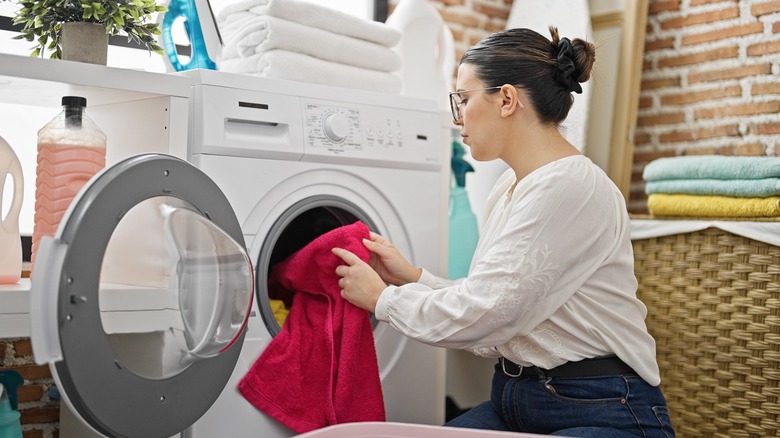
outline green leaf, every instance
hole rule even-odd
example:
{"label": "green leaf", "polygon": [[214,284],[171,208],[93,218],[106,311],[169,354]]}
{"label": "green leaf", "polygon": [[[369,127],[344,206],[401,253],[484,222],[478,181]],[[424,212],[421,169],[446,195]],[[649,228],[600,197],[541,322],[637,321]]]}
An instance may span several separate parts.
{"label": "green leaf", "polygon": [[13,18],[14,25],[21,26],[22,30],[12,38],[26,40],[37,44],[30,51],[37,56],[43,56],[47,47],[53,51],[51,58],[59,58],[61,54],[61,22],[76,21],[103,23],[106,27],[106,33],[110,35],[125,34],[131,39],[151,50],[162,50],[151,35],[160,35],[160,25],[154,21],[153,14],[167,11],[166,6],[158,5],[156,0],[15,0],[20,7]]}

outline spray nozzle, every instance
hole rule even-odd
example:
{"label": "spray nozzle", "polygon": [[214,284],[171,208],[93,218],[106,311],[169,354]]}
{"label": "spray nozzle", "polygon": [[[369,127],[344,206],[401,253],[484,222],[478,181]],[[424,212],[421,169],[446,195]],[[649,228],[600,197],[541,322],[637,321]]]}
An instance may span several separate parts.
{"label": "spray nozzle", "polygon": [[7,397],[13,410],[17,410],[17,388],[24,382],[22,377],[16,370],[4,370],[0,372],[0,399]]}
{"label": "spray nozzle", "polygon": [[458,141],[452,141],[452,149],[451,168],[456,181],[456,185],[459,187],[465,187],[466,172],[474,172],[474,168],[466,161],[462,158],[465,153],[465,151],[462,146]]}

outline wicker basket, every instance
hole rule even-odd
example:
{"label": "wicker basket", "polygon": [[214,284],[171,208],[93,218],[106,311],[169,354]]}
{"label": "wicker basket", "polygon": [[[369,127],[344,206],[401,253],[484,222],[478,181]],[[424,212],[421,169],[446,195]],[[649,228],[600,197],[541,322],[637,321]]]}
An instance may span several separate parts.
{"label": "wicker basket", "polygon": [[667,399],[672,420],[679,437],[756,437],[777,436],[780,428],[780,248],[714,228],[695,232],[633,241],[639,285],[638,295],[648,307],[647,324],[657,343],[657,356],[661,372],[662,387]]}

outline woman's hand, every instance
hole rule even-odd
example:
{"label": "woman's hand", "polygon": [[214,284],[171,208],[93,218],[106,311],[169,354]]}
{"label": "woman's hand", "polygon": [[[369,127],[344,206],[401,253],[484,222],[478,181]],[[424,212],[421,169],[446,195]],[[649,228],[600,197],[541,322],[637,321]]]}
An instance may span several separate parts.
{"label": "woman's hand", "polygon": [[333,248],[332,252],[347,264],[336,267],[336,274],[340,276],[339,285],[341,289],[341,296],[358,307],[362,308],[371,312],[375,312],[376,304],[380,295],[386,286],[385,282],[381,278],[372,268],[353,253],[347,250],[340,248]]}
{"label": "woman's hand", "polygon": [[390,284],[397,285],[401,285],[418,281],[422,274],[422,270],[415,267],[405,259],[391,242],[378,234],[370,232],[370,240],[363,239],[364,245],[370,250],[371,254],[369,264],[379,275],[381,279]]}

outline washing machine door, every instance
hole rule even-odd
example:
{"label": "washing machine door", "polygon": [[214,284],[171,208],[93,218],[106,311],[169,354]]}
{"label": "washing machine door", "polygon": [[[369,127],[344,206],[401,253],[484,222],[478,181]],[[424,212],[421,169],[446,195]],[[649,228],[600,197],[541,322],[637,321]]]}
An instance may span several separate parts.
{"label": "washing machine door", "polygon": [[98,433],[114,437],[170,437],[187,428],[206,412],[224,388],[239,356],[253,295],[253,272],[239,223],[226,197],[211,179],[189,163],[167,155],[152,154],[133,157],[112,166],[90,180],[69,207],[54,237],[41,240],[33,267],[31,293],[31,334],[34,357],[39,364],[49,364],[59,390],[74,413]]}

